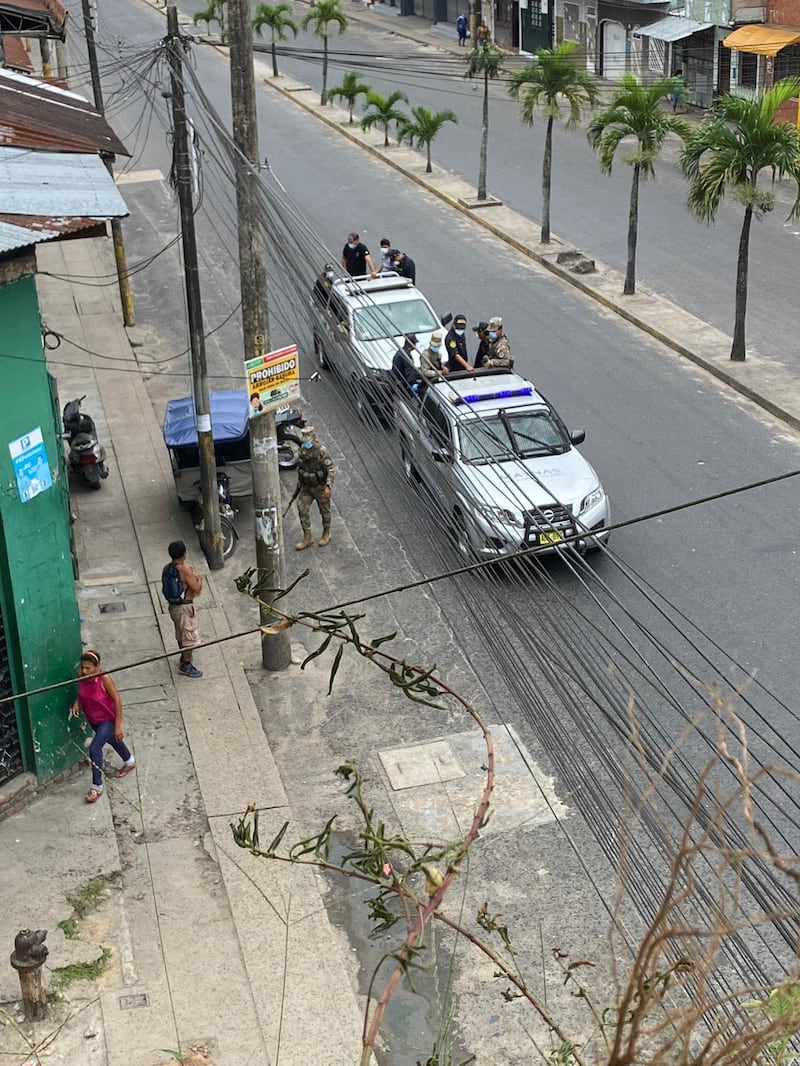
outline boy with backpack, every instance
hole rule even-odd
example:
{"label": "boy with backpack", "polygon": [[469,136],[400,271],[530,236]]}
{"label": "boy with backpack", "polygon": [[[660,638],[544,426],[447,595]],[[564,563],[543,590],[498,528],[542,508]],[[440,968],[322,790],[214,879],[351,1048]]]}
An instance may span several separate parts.
{"label": "boy with backpack", "polygon": [[193,678],[202,678],[202,672],[193,665],[192,658],[192,650],[200,641],[194,605],[194,601],[202,592],[202,580],[194,571],[188,562],[186,545],[181,540],[169,543],[168,550],[170,561],[162,570],[162,592],[169,606],[168,610],[174,626],[177,643],[181,650],[179,672],[185,676]]}

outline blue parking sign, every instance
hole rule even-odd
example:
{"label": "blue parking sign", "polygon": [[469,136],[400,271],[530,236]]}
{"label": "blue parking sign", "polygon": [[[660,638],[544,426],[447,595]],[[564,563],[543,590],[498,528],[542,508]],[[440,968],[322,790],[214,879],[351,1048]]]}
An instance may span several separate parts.
{"label": "blue parking sign", "polygon": [[24,504],[52,486],[52,477],[40,426],[8,444],[20,498]]}

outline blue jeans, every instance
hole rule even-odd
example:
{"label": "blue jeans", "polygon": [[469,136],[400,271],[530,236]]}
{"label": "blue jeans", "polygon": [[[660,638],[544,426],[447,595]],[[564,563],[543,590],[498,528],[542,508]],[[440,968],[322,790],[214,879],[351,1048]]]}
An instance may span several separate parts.
{"label": "blue jeans", "polygon": [[103,763],[103,750],[106,744],[110,744],[124,762],[129,762],[132,758],[131,753],[123,741],[116,741],[115,736],[115,722],[107,720],[92,726],[95,732],[89,751],[92,768],[92,784],[95,789],[103,789],[102,767]]}

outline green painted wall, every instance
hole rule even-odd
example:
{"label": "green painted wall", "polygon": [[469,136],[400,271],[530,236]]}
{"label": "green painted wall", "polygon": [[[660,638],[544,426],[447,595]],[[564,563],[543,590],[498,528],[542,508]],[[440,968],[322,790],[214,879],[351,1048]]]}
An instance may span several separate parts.
{"label": "green painted wall", "polygon": [[[39,310],[33,275],[0,285],[0,548],[0,597],[16,691],[32,690],[74,676],[81,648],[79,621],[69,542],[68,513],[62,443],[56,436],[61,424],[53,403],[41,339]],[[17,711],[25,767],[44,781],[82,758],[80,729],[68,723],[67,711],[74,692],[63,690],[18,702]],[[20,499],[8,443],[40,426],[54,485],[24,504]]]}

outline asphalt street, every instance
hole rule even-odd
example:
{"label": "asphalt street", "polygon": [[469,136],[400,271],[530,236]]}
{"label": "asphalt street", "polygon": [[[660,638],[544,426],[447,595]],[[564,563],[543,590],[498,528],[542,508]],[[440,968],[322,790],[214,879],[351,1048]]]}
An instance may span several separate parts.
{"label": "asphalt street", "polygon": [[[783,759],[791,760],[798,730],[791,707],[798,608],[796,551],[792,534],[796,489],[790,481],[621,530],[612,540],[613,559],[594,560],[597,577],[568,573],[552,560],[536,578],[440,583],[433,592],[439,610],[488,684],[513,693],[507,715],[531,744],[542,744],[578,806],[581,767],[619,759],[612,730],[593,748],[597,725],[584,711],[593,696],[603,703],[599,679],[610,661],[624,666],[628,654],[649,677],[640,684],[653,716],[647,726],[662,745],[677,737],[684,719],[662,689],[662,680],[690,710],[695,706],[689,687],[678,681],[671,657],[710,682],[715,668],[735,682],[753,670],[778,698],[755,686],[743,714],[766,738],[753,752],[766,758],[768,745],[779,745]],[[616,519],[630,518],[800,466],[798,438],[754,408],[518,255],[264,88],[259,91],[262,152],[320,238],[318,261],[307,261],[309,284],[330,250],[337,256],[348,230],[355,228],[373,245],[385,234],[416,252],[419,285],[442,312],[465,310],[473,320],[502,313],[520,370],[553,400],[570,427],[587,429],[583,450],[605,481]],[[421,504],[399,479],[392,441],[358,425],[332,379],[304,387],[307,408],[340,462],[345,486],[338,513],[375,567],[358,582],[361,593],[393,585],[393,560],[400,556],[420,574],[433,574],[453,558]],[[211,372],[219,386],[239,387],[241,362],[234,319],[224,322],[237,308],[234,219],[229,193],[207,152],[199,224],[204,294]],[[155,407],[188,390],[185,358],[168,361],[187,346],[177,259],[168,251],[135,276],[138,319],[155,332],[138,353]],[[132,217],[126,228],[129,258],[146,262],[174,236],[176,209],[163,182],[156,180],[122,186]],[[564,654],[584,637],[586,652],[606,658],[586,664],[588,684],[555,719],[574,713],[574,721],[550,721],[529,688],[548,691]],[[132,88],[116,113],[123,140],[129,124],[137,144],[131,171],[169,170],[166,140],[159,124],[136,124],[142,104]],[[292,292],[276,271],[271,279],[273,340],[296,339],[312,365],[304,292]],[[152,41],[164,30],[151,8],[113,1],[106,16],[120,38]],[[204,89],[224,115],[228,111],[228,61],[211,49],[197,48],[195,61]],[[327,581],[336,597],[352,597],[354,577],[343,564]],[[576,734],[586,749],[585,765],[573,757]],[[668,603],[669,621],[652,603],[661,595]],[[292,245],[292,218],[286,217],[285,242]],[[251,542],[243,519],[242,558]],[[601,211],[586,211],[602,227]],[[289,559],[290,571],[307,560]]]}

